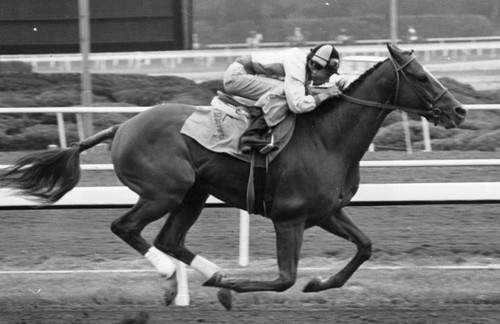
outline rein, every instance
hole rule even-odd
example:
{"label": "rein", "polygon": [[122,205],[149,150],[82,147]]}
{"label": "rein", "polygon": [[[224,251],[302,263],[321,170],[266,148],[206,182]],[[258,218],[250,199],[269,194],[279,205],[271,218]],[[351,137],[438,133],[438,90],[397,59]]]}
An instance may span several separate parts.
{"label": "rein", "polygon": [[[438,125],[442,112],[440,108],[434,106],[448,91],[448,89],[443,87],[442,91],[433,99],[429,100],[423,91],[418,88],[413,82],[411,82],[404,71],[404,68],[410,64],[416,58],[413,56],[400,67],[392,57],[390,58],[396,73],[396,86],[395,104],[381,103],[357,98],[341,93],[340,97],[347,101],[364,106],[381,109],[398,110],[413,114],[417,114],[427,118],[432,119],[435,125]],[[398,98],[399,96],[400,80],[399,74],[400,72],[413,90],[427,105],[427,110],[423,111],[421,109],[409,107],[401,106],[397,104]]]}
{"label": "rein", "polygon": [[357,98],[343,94],[339,96],[349,102],[365,106],[370,107],[382,109],[397,110],[401,110],[410,113],[421,114],[422,110],[420,109],[401,106],[370,101]]}

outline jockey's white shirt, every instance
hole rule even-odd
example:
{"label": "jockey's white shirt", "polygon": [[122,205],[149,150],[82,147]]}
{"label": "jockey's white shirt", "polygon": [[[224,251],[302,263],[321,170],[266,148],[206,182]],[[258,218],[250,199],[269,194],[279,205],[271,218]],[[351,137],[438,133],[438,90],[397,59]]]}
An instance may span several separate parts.
{"label": "jockey's white shirt", "polygon": [[293,48],[285,52],[283,63],[285,74],[284,83],[285,95],[290,110],[295,113],[302,113],[310,111],[316,108],[316,101],[312,95],[306,94],[307,79],[306,78],[307,55],[308,54],[298,48]]}

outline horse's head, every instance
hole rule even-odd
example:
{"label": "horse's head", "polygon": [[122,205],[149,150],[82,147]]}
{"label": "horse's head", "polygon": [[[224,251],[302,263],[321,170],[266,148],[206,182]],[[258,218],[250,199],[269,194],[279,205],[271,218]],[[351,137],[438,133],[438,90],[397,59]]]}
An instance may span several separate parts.
{"label": "horse's head", "polygon": [[[391,61],[396,69],[397,83],[395,96],[395,105],[403,107],[416,107],[407,109],[413,113],[417,113],[432,121],[437,125],[442,125],[446,128],[453,128],[463,122],[466,115],[466,111],[462,106],[448,90],[426,69],[417,61],[412,53],[403,51],[396,46],[391,44],[387,44]],[[420,104],[415,106],[415,102]]]}

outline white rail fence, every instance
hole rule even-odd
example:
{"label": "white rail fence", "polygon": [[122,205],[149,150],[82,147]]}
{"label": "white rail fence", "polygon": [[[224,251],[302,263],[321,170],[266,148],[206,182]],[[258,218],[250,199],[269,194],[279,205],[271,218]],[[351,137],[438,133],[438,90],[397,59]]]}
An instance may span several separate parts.
{"label": "white rail fence", "polygon": [[[403,204],[468,203],[495,203],[500,202],[500,182],[449,182],[447,183],[400,183],[378,184],[361,184],[358,192],[352,200],[352,205],[399,205]],[[37,207],[42,209],[67,208],[115,208],[130,207],[137,202],[139,196],[125,186],[107,186],[105,187],[76,187],[55,204],[48,206],[43,206],[26,198],[14,196],[15,191],[8,188],[0,188],[0,208],[9,209]],[[225,203],[210,195],[207,203],[207,207],[227,207]]]}
{"label": "white rail fence", "polygon": [[[63,114],[99,113],[139,113],[151,108],[152,107],[99,107],[94,107],[10,107],[0,108],[0,114],[34,113],[55,113],[57,117],[58,132],[59,138],[59,146],[64,148],[67,147],[66,132]],[[432,151],[431,138],[428,121],[425,118],[421,118],[423,132],[424,146],[425,151]],[[463,107],[468,110],[500,110],[500,104],[468,104]],[[81,128],[78,133],[83,134],[83,130]]]}
{"label": "white rail fence", "polygon": [[[258,49],[238,48],[230,48],[231,44],[218,44],[221,48],[202,50],[163,51],[145,52],[129,52],[91,53],[89,59],[93,71],[104,71],[118,68],[135,69],[139,70],[150,67],[161,67],[174,71],[182,68],[195,66],[200,73],[202,68],[212,69],[216,66],[224,65],[231,62],[237,57],[251,53],[272,56],[278,55],[282,50],[277,43],[270,43]],[[471,42],[467,41],[452,43],[444,43],[436,38],[437,43],[400,44],[401,48],[414,49],[422,63],[427,63],[448,58],[459,61],[466,60],[471,56],[476,56],[485,59],[497,59],[500,52],[500,40]],[[18,61],[30,64],[36,72],[50,71],[73,72],[81,70],[81,53],[71,54],[47,54],[25,55],[0,55],[0,62]],[[343,56],[370,55],[386,56],[388,49],[382,44],[339,45],[339,50]],[[310,43],[308,47],[316,44]]]}

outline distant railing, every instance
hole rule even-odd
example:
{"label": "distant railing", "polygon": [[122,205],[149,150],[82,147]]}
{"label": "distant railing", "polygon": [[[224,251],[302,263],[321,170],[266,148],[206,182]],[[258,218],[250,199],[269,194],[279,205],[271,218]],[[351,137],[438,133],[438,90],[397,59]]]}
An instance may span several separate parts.
{"label": "distant railing", "polygon": [[[194,71],[198,73],[208,71],[221,70],[237,57],[250,54],[273,56],[279,54],[286,43],[262,43],[261,48],[253,49],[246,48],[240,44],[212,44],[210,49],[202,50],[165,51],[143,52],[101,53],[92,53],[89,58],[90,68],[93,72],[98,72],[119,70],[134,71],[159,71],[174,73],[188,71]],[[500,52],[500,38],[486,41],[447,43],[436,38],[436,43],[399,44],[404,48],[415,50],[420,59],[423,63],[436,62],[451,58],[455,61],[466,60],[472,57],[479,57],[483,59],[498,59]],[[27,63],[32,65],[35,72],[81,72],[81,54],[75,53],[73,54],[4,55],[0,55],[0,62],[18,61]],[[371,44],[364,44],[360,41],[353,45],[339,45],[339,50],[344,58],[351,56],[387,56],[387,50],[383,43],[391,40],[385,39],[371,40]],[[312,46],[324,42],[308,42],[303,45],[308,48]]]}
{"label": "distant railing", "polygon": [[496,41],[500,41],[500,36],[483,36],[479,37],[473,36],[475,37],[456,37],[426,38],[422,40],[425,42],[439,42],[443,43],[460,42],[481,42]]}
{"label": "distant railing", "polygon": [[[500,41],[500,36],[480,36],[478,37],[447,37],[425,38],[421,38],[418,43],[436,42],[441,43],[472,42],[477,42]],[[311,41],[307,41],[302,44],[304,46],[313,46],[325,43],[334,44],[339,46],[346,45],[378,45],[393,41],[392,39],[387,38],[383,39],[369,39],[353,40],[348,43],[336,41],[337,40]],[[223,49],[244,48],[248,47],[246,43],[220,43],[216,44],[207,44],[205,48],[212,49]],[[288,47],[292,45],[288,42],[262,42],[259,47]],[[396,39],[398,43],[404,42],[400,39]]]}

